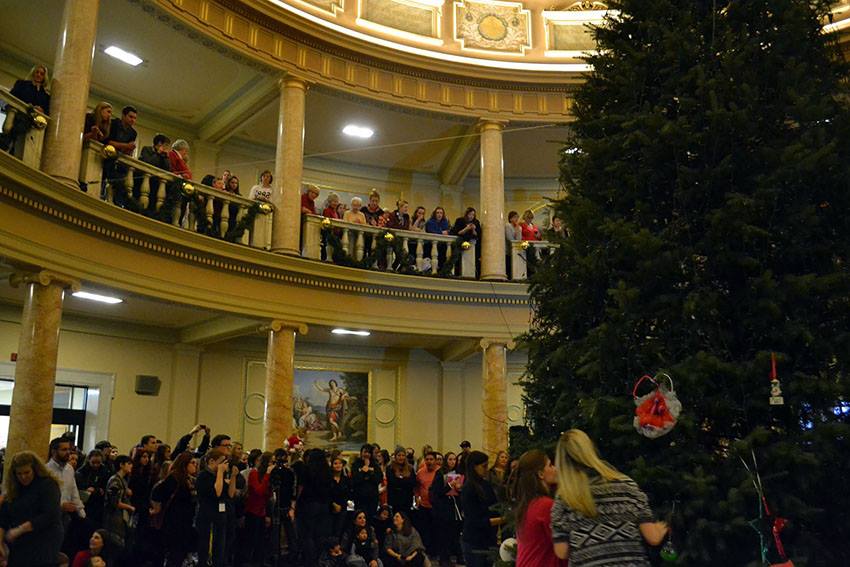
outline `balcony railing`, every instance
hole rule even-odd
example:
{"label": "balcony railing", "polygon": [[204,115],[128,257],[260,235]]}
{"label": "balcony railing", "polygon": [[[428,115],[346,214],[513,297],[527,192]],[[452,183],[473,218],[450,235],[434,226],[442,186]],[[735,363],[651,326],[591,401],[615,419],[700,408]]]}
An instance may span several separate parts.
{"label": "balcony railing", "polygon": [[530,274],[530,270],[538,262],[546,257],[560,246],[556,243],[545,241],[511,241],[509,250],[510,256],[511,280],[526,280]]}
{"label": "balcony railing", "polygon": [[5,115],[5,121],[1,120],[3,134],[12,138],[13,149],[12,154],[29,166],[38,169],[40,166],[45,130],[49,120],[48,116],[34,109],[31,105],[20,100],[4,88],[0,88],[0,107]]}
{"label": "balcony railing", "polygon": [[[469,242],[467,246],[457,245],[457,237],[412,231],[388,229],[331,219],[316,215],[304,215],[302,237],[302,257],[329,262],[334,262],[334,243],[338,246],[343,254],[353,262],[362,263],[378,245],[379,238],[386,238],[387,233],[392,235],[392,240],[401,246],[385,246],[386,258],[376,256],[369,267],[373,269],[392,270],[400,259],[396,257],[398,251],[407,255],[414,272],[436,274],[453,275],[474,280],[476,276],[476,242]],[[336,238],[322,238],[322,230],[331,231]],[[454,274],[448,273],[442,268],[454,268]],[[455,254],[460,254],[460,259],[452,260]]]}
{"label": "balcony railing", "polygon": [[272,208],[270,204],[258,202],[192,181],[187,181],[180,177],[120,153],[116,154],[99,142],[88,141],[84,146],[79,179],[90,196],[111,202],[178,227],[258,248],[269,249],[271,245]]}

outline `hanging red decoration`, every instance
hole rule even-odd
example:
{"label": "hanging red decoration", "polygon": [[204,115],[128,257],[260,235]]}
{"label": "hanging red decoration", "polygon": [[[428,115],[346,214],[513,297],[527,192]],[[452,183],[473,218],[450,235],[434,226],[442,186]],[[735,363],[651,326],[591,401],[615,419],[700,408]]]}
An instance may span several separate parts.
{"label": "hanging red decoration", "polygon": [[770,405],[784,405],[784,399],[782,395],[781,385],[777,374],[775,353],[771,352],[771,370],[770,374],[771,394],[769,400]]}
{"label": "hanging red decoration", "polygon": [[[675,425],[681,412],[682,405],[675,393],[672,379],[667,373],[660,373],[655,377],[644,375],[635,383],[633,390],[633,396],[636,406],[634,422],[634,426],[640,434],[652,439],[660,437],[670,432]],[[638,388],[645,381],[649,382],[655,387],[653,391],[642,396],[638,396]],[[663,379],[669,382],[669,388],[667,383]]]}

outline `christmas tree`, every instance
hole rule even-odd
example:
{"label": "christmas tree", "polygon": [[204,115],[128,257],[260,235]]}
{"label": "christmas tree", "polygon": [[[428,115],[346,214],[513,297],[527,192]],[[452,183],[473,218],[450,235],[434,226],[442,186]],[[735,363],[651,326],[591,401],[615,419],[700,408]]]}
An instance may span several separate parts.
{"label": "christmas tree", "polygon": [[[594,69],[576,95],[574,137],[562,153],[561,170],[567,196],[555,205],[569,232],[558,252],[540,265],[530,284],[535,318],[525,340],[530,360],[524,381],[528,422],[537,444],[552,444],[565,429],[582,428],[596,441],[603,456],[642,485],[660,518],[671,521],[681,565],[758,565],[781,557],[757,495],[754,456],[770,513],[788,519],[780,540],[795,565],[850,565],[850,466],[848,367],[850,360],[850,278],[847,268],[850,231],[850,125],[846,94],[848,74],[832,37],[821,30],[829,3],[801,0],[619,0],[604,26],[594,30],[600,51],[588,59]],[[684,409],[673,431],[653,440],[635,432],[632,388],[640,375],[669,372]],[[775,353],[784,404],[771,405],[771,353]]]}

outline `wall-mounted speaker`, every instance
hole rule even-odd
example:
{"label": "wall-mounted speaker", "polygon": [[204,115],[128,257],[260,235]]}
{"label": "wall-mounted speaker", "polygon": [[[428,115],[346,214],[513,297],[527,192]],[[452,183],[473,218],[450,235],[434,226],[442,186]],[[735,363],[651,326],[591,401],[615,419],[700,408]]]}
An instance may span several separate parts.
{"label": "wall-mounted speaker", "polygon": [[161,382],[157,376],[147,375],[137,375],[135,383],[135,393],[139,395],[150,396],[157,396],[159,393]]}

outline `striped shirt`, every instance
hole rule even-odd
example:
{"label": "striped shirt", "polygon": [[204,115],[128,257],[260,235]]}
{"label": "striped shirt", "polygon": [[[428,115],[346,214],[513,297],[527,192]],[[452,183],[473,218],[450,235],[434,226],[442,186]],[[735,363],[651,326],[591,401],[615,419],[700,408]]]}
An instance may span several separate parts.
{"label": "striped shirt", "polygon": [[598,514],[596,518],[587,518],[571,509],[559,497],[551,510],[551,523],[553,543],[569,543],[570,552],[569,559],[571,567],[646,567],[650,565],[639,528],[639,524],[653,521],[652,513],[646,496],[632,479],[607,481],[598,477],[591,479],[591,492],[596,504]]}

